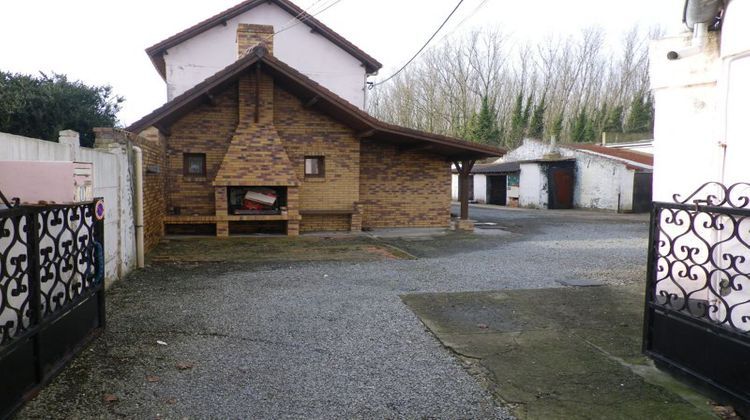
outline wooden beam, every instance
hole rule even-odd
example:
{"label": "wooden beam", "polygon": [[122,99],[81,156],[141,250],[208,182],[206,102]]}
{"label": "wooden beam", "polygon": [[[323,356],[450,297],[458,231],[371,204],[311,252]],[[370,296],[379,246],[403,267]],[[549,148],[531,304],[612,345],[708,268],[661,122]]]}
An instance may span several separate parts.
{"label": "wooden beam", "polygon": [[155,124],[154,126],[161,132],[165,135],[167,136],[171,136],[171,131],[170,127],[165,126],[160,124],[158,125]]}
{"label": "wooden beam", "polygon": [[256,63],[255,80],[255,107],[254,122],[257,123],[259,122],[260,104],[260,93],[261,71],[260,62]]}
{"label": "wooden beam", "polygon": [[304,106],[305,108],[309,108],[316,104],[319,101],[320,97],[316,95],[306,102],[305,102]]}
{"label": "wooden beam", "polygon": [[370,137],[374,135],[375,134],[375,130],[373,128],[372,130],[368,130],[363,132],[357,133],[355,135],[356,138],[360,139]]}
{"label": "wooden beam", "polygon": [[399,154],[411,151],[429,150],[435,146],[433,143],[427,142],[417,142],[417,143],[406,145],[401,145],[397,147],[397,151]]}
{"label": "wooden beam", "polygon": [[469,207],[468,203],[469,191],[469,177],[472,169],[476,161],[474,160],[461,160],[459,168],[459,162],[455,160],[454,164],[457,168],[459,173],[459,189],[460,211],[460,220],[468,220]]}
{"label": "wooden beam", "polygon": [[204,96],[205,96],[209,103],[213,106],[215,106],[217,102],[215,97],[212,93],[208,92],[206,92]]}

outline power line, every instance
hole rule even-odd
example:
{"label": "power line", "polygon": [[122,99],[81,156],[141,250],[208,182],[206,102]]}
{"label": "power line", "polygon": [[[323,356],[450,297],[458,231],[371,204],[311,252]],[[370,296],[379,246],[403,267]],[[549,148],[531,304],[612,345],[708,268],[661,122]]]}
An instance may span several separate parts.
{"label": "power line", "polygon": [[282,25],[280,26],[283,28],[292,23],[296,20],[300,18],[302,16],[306,14],[310,14],[317,4],[321,2],[323,0],[315,0],[314,2],[310,4],[311,5],[307,7],[307,10],[301,8],[301,11]]}
{"label": "power line", "polygon": [[278,34],[287,30],[320,14],[337,4],[343,0],[335,0],[334,2],[328,5],[324,8],[312,14],[307,13],[300,19],[298,21],[291,25],[283,28],[274,33],[274,35]]}
{"label": "power line", "polygon": [[473,17],[489,0],[482,0],[476,8],[468,15],[463,19],[452,29],[440,38],[437,42],[442,42],[446,38],[451,35],[462,25],[467,21]]}
{"label": "power line", "polygon": [[427,46],[435,37],[450,19],[459,7],[463,2],[465,0],[459,0],[458,2],[451,12],[436,30],[419,50],[397,71],[387,78],[379,82],[375,83],[369,85],[368,88],[371,89],[388,81],[392,79],[407,67]]}

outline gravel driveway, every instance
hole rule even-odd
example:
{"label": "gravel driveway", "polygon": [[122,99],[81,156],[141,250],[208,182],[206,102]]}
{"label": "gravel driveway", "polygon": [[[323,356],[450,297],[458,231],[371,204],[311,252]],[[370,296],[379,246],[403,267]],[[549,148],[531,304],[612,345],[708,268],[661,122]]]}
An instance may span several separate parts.
{"label": "gravel driveway", "polygon": [[643,280],[647,234],[646,218],[578,212],[572,217],[552,212],[521,210],[492,210],[493,226],[474,235],[448,235],[435,238],[382,239],[415,255],[420,259],[361,263],[307,263],[246,267],[226,264],[178,265],[161,264],[139,271],[108,292],[108,331],[19,413],[21,418],[163,417],[172,418],[502,418],[507,416],[473,376],[424,329],[417,317],[401,302],[399,295],[414,292],[464,291],[515,288],[560,287],[556,280],[583,278],[614,284],[637,283]]}

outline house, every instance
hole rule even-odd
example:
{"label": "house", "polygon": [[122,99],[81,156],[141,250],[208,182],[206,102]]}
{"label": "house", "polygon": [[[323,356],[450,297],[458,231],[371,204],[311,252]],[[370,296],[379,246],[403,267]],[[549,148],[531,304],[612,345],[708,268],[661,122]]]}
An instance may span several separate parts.
{"label": "house", "polygon": [[750,1],[689,0],[672,16],[676,24],[681,18],[687,31],[658,39],[650,45],[650,78],[655,107],[653,205],[648,256],[643,349],[659,366],[699,384],[719,403],[733,406],[742,418],[750,416],[750,363],[745,363],[750,357],[750,287],[750,244],[748,221],[750,214],[750,173],[747,162],[750,155],[748,116],[750,87]]}
{"label": "house", "polygon": [[[381,67],[379,63],[287,0],[246,1],[146,50],[165,80],[171,100],[127,128],[164,145],[166,173],[163,225],[166,233],[206,233],[221,236],[269,231],[296,235],[301,231],[338,230],[358,231],[364,228],[393,227],[447,227],[450,222],[450,163],[470,167],[476,159],[502,155],[500,149],[383,123],[362,110],[366,76]],[[232,48],[234,56],[230,61],[226,48]],[[289,20],[298,22],[297,26],[287,27]]]}
{"label": "house", "polygon": [[[622,212],[644,212],[649,210],[651,199],[651,173],[653,165],[653,156],[634,151],[591,144],[552,144],[533,139],[525,139],[521,146],[509,152],[495,163],[475,165],[472,171],[473,183],[473,197],[475,202],[536,208],[584,208],[601,209]],[[453,185],[454,198],[457,194],[455,178]],[[505,191],[500,187],[504,181],[506,186]]]}

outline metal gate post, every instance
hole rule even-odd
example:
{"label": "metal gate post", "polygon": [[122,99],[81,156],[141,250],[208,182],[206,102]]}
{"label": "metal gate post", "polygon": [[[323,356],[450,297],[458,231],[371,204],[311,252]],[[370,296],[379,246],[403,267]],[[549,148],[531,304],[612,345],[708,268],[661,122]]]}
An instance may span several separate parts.
{"label": "metal gate post", "polygon": [[[41,295],[39,250],[39,215],[37,211],[31,211],[26,215],[27,239],[26,237],[27,245],[29,289],[30,324],[30,328],[37,328],[40,324],[43,317],[41,301]],[[32,337],[35,366],[35,374],[37,383],[42,382],[44,377],[43,367],[41,357],[41,348],[40,335],[37,333]]]}
{"label": "metal gate post", "polygon": [[[106,254],[104,246],[104,219],[99,220],[96,216],[96,204],[99,200],[95,198],[94,202],[91,206],[91,211],[93,218],[93,229],[94,241],[100,244],[101,248],[101,260],[100,262],[97,254],[96,259],[96,263],[101,265],[102,275],[100,288],[97,292],[97,299],[99,319],[99,327],[104,329],[106,325],[105,296],[105,279],[104,279],[106,272]],[[95,246],[93,252],[97,252]],[[95,271],[98,273],[98,269]]]}

